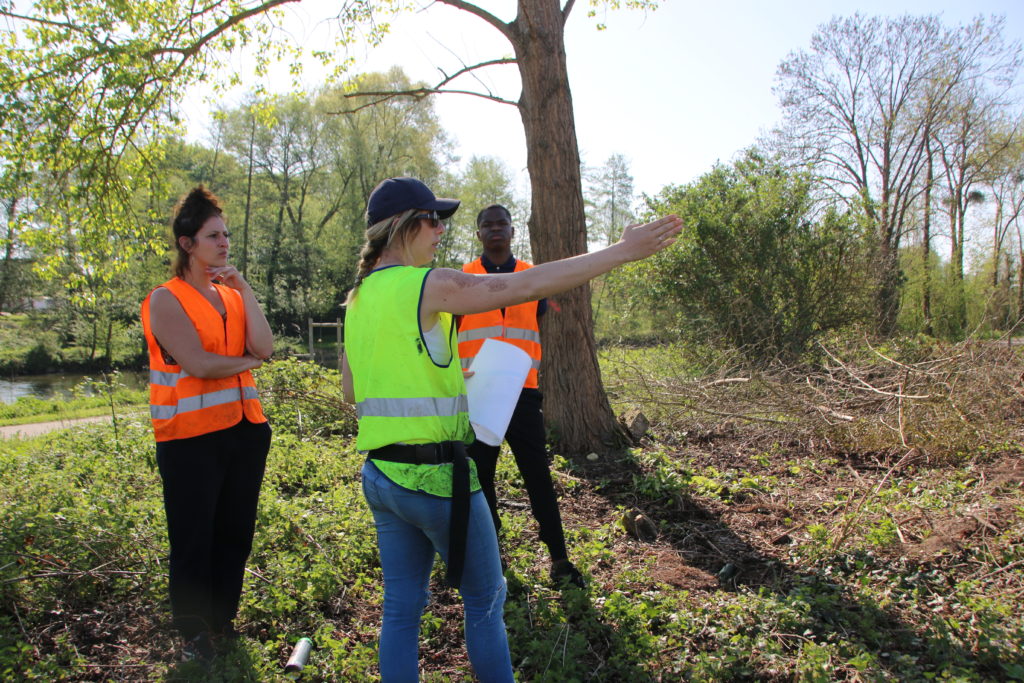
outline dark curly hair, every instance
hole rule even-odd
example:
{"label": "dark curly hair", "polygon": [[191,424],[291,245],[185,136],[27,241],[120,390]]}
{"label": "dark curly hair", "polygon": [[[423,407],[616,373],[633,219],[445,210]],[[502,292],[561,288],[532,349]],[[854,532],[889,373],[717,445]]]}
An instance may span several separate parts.
{"label": "dark curly hair", "polygon": [[478,212],[476,219],[476,223],[479,228],[484,213],[492,209],[498,209],[503,211],[511,222],[512,218],[509,209],[502,205],[498,204],[493,204],[484,208]]}
{"label": "dark curly hair", "polygon": [[187,271],[190,257],[188,253],[181,245],[179,238],[184,237],[193,238],[209,218],[224,215],[219,199],[201,184],[180,198],[174,210],[171,225],[174,246],[176,251],[172,266],[173,273],[179,277],[183,277]]}

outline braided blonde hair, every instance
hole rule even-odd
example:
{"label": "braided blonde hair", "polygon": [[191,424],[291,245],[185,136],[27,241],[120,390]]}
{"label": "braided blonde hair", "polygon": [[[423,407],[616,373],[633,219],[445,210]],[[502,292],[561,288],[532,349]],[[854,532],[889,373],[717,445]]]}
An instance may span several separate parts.
{"label": "braided blonde hair", "polygon": [[373,270],[380,259],[383,251],[394,243],[403,244],[409,235],[419,222],[412,219],[419,213],[419,209],[411,209],[404,212],[391,216],[368,227],[365,233],[366,240],[360,252],[360,258],[357,268],[354,286],[349,292],[345,302],[346,307],[353,301],[362,282]]}

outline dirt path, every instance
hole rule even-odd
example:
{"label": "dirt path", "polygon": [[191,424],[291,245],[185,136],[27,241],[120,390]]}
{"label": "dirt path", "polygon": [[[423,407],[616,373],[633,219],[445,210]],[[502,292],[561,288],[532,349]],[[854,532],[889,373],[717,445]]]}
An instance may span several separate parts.
{"label": "dirt path", "polygon": [[14,425],[0,427],[0,440],[15,437],[25,438],[37,436],[56,430],[70,428],[76,425],[109,421],[110,415],[97,416],[62,420]]}

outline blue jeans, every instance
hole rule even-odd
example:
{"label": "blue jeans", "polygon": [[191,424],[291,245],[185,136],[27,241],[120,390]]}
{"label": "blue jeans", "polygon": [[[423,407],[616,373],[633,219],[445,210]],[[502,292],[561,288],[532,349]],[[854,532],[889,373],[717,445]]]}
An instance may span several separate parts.
{"label": "blue jeans", "polygon": [[[429,581],[436,551],[447,562],[451,500],[399,487],[368,462],[362,468],[363,490],[375,521],[384,580],[384,607],[379,649],[379,667],[383,683],[401,683],[418,680],[418,642],[420,618],[429,598]],[[471,494],[465,565],[460,590],[464,605],[466,646],[476,676],[482,683],[514,681],[503,615],[506,588],[501,569],[495,530],[486,499],[481,492]]]}

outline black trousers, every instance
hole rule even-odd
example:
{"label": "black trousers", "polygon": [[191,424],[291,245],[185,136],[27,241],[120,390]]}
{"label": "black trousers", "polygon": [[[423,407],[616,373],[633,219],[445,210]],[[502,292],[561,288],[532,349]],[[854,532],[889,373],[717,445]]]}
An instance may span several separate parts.
{"label": "black trousers", "polygon": [[162,480],[170,546],[169,591],[174,626],[186,640],[202,631],[220,633],[231,627],[239,606],[245,565],[252,547],[258,499],[270,444],[271,430],[268,423],[254,424],[243,419],[239,424],[223,430],[195,437],[157,443],[157,462]]}
{"label": "black trousers", "polygon": [[[523,388],[505,436],[515,459],[527,491],[533,515],[540,527],[540,538],[547,546],[553,562],[568,557],[560,513],[551,477],[545,442],[545,433],[542,409],[542,393],[537,389]],[[497,511],[497,503],[494,480],[500,446],[490,446],[477,440],[468,447],[468,454],[476,464],[481,486],[490,507],[496,530],[500,530],[501,524]]]}

